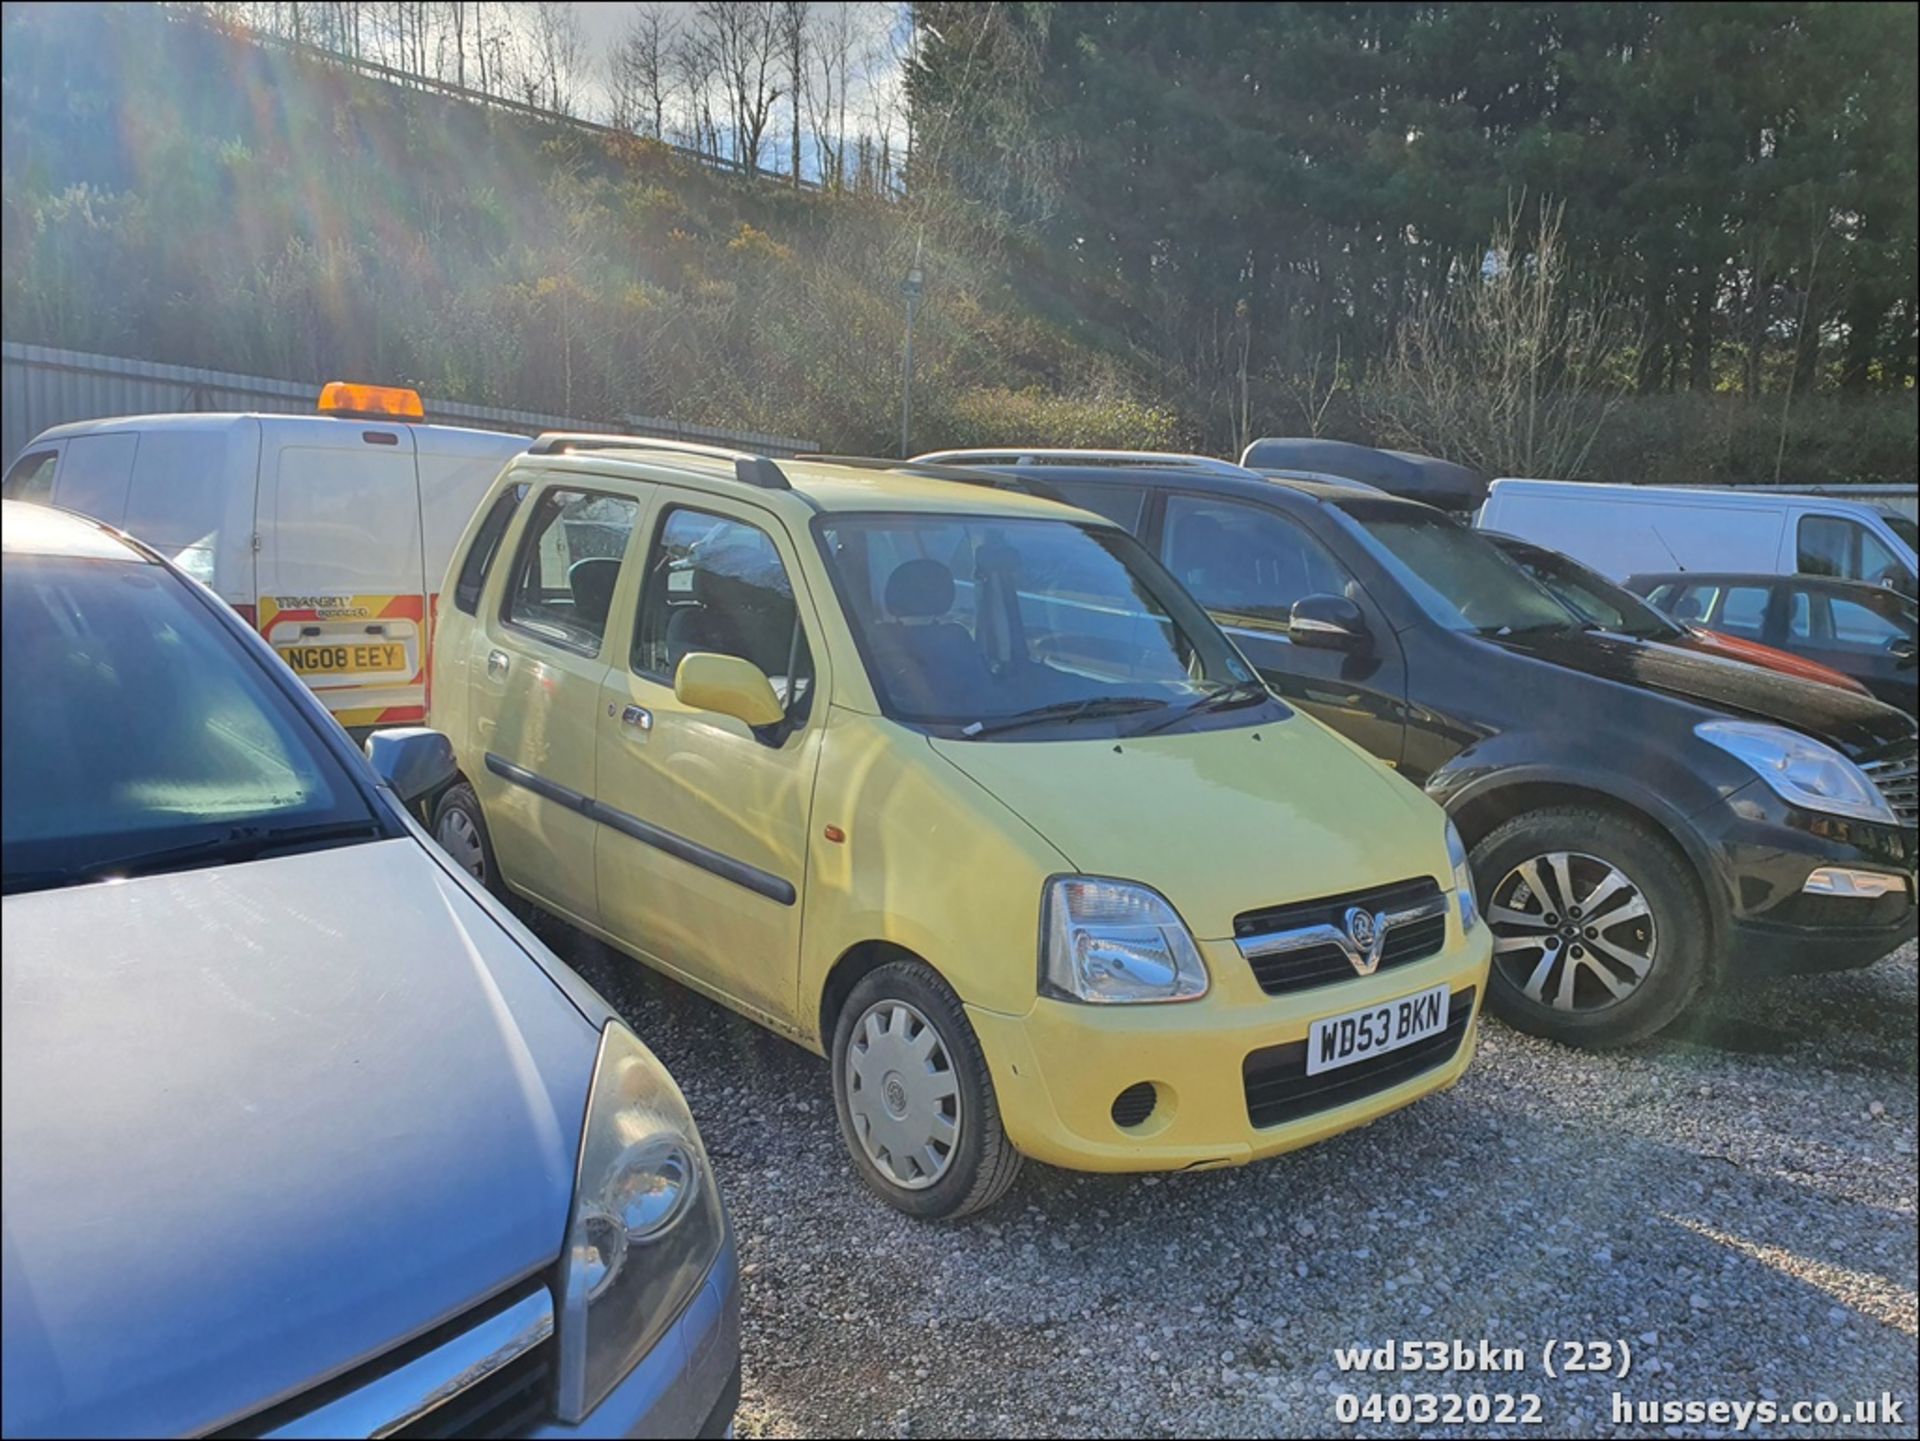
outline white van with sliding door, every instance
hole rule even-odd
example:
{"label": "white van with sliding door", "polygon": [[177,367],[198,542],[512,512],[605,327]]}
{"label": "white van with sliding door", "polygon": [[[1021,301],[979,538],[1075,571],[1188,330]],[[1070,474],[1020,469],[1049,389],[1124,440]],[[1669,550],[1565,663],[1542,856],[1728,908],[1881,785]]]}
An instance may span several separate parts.
{"label": "white van with sliding door", "polygon": [[1682,570],[1830,576],[1886,586],[1909,596],[1916,594],[1916,528],[1912,518],[1859,501],[1834,496],[1782,493],[1768,489],[1666,487],[1500,478],[1492,483],[1475,525],[1558,550],[1617,580],[1633,574]]}
{"label": "white van with sliding door", "polygon": [[454,544],[495,475],[530,442],[520,435],[425,424],[419,395],[409,390],[335,383],[324,388],[316,415],[204,413],[123,417],[61,425],[45,431],[23,450],[0,483],[5,498],[46,503],[105,521],[167,555],[249,619],[349,730],[418,722],[425,712],[430,631],[440,584]]}

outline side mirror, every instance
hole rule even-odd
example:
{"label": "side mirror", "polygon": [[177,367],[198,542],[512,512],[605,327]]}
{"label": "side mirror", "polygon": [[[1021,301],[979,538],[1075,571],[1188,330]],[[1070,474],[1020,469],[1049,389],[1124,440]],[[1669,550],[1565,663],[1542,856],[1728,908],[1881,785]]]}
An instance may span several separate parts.
{"label": "side mirror", "polygon": [[1371,638],[1364,615],[1356,603],[1344,597],[1330,594],[1316,594],[1300,598],[1290,609],[1289,636],[1293,644],[1305,647],[1347,651],[1356,651],[1366,648]]}
{"label": "side mirror", "polygon": [[779,724],[786,719],[786,712],[766,675],[756,665],[739,657],[707,652],[693,652],[683,657],[675,673],[674,694],[683,705],[734,717],[755,730]]}
{"label": "side mirror", "polygon": [[427,727],[398,727],[373,731],[364,742],[364,750],[378,777],[409,807],[454,780],[459,768],[448,736]]}

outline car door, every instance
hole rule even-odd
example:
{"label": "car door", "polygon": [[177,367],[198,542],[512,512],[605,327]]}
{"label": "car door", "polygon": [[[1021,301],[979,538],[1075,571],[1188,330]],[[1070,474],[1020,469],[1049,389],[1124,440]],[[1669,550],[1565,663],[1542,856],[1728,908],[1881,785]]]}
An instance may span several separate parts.
{"label": "car door", "polygon": [[[669,970],[783,1027],[795,1024],[798,952],[811,797],[826,713],[825,676],[815,673],[817,628],[786,531],[766,510],[711,497],[663,494],[650,524],[629,646],[605,675],[597,717],[599,830],[596,864],[604,925],[625,944]],[[791,717],[783,733],[755,732],[734,718],[684,706],[675,696],[672,679],[683,656],[698,651],[740,656],[766,673]]]}
{"label": "car door", "polygon": [[1892,593],[1865,592],[1857,597],[1835,594],[1822,588],[1796,585],[1790,587],[1783,647],[1857,679],[1882,700],[1911,711],[1915,708],[1916,677],[1915,658],[1916,628],[1911,604]]}
{"label": "car door", "polygon": [[602,683],[610,664],[607,633],[650,486],[624,481],[542,475],[508,538],[513,548],[497,605],[481,607],[482,624],[473,627],[467,666],[475,773],[470,776],[484,809],[501,873],[510,884],[566,918],[590,925],[599,921],[594,854],[598,826],[592,816]]}
{"label": "car door", "polygon": [[[1357,581],[1328,547],[1295,521],[1270,508],[1202,494],[1175,492],[1166,495],[1160,521],[1159,554],[1168,568],[1211,613],[1278,693],[1390,764],[1399,764],[1404,740],[1406,668],[1397,637]],[[1354,652],[1295,645],[1288,628],[1293,603],[1314,593],[1345,596],[1359,606],[1368,623],[1372,643]]]}

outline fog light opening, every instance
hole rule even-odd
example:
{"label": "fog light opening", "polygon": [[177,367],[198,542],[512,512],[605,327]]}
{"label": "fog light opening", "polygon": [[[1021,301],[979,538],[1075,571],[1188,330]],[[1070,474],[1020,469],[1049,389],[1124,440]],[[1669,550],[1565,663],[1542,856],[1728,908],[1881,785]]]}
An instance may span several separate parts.
{"label": "fog light opening", "polygon": [[1126,1130],[1141,1126],[1152,1117],[1159,1100],[1157,1089],[1153,1082],[1143,1081],[1129,1086],[1116,1095],[1111,1107],[1111,1117],[1117,1127]]}

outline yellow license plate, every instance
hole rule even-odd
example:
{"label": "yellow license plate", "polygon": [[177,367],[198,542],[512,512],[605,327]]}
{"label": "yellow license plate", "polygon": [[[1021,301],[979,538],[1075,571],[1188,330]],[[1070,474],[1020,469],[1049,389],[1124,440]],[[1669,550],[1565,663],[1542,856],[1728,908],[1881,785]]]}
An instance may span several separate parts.
{"label": "yellow license plate", "polygon": [[345,675],[402,671],[405,666],[405,647],[398,643],[325,643],[276,647],[280,656],[299,675]]}

